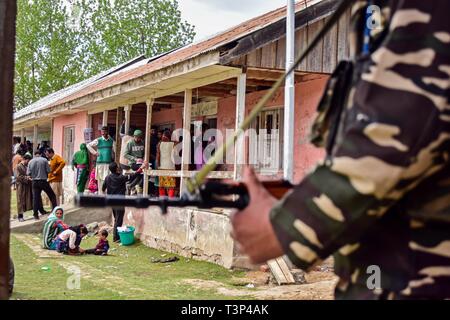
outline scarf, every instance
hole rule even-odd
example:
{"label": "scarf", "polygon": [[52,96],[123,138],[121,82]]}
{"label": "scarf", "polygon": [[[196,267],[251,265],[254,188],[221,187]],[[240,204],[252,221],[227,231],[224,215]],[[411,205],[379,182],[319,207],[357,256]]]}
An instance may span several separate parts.
{"label": "scarf", "polygon": [[[55,207],[50,215],[44,225],[43,231],[42,244],[44,249],[49,249],[51,245],[52,242],[56,236],[58,231],[58,228],[54,228],[54,224],[59,220],[65,221],[64,220],[64,211],[62,207],[58,206],[56,207]],[[56,218],[56,212],[57,210],[61,210],[63,211],[63,215],[61,219]]]}
{"label": "scarf", "polygon": [[82,143],[80,146],[80,151],[77,151],[74,155],[74,160],[72,161],[78,165],[88,165],[89,163],[89,156],[87,148],[85,143]]}

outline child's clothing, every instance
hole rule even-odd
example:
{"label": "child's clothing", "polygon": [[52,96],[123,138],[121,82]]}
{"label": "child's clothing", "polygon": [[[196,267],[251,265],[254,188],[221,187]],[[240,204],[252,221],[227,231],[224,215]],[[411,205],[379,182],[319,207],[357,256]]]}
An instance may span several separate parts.
{"label": "child's clothing", "polygon": [[98,190],[98,186],[95,173],[95,170],[92,170],[89,177],[88,190],[92,193],[96,193]]}
{"label": "child's clothing", "polygon": [[108,252],[110,247],[109,248],[109,244],[108,240],[106,240],[100,239],[98,243],[95,248],[91,249],[85,250],[85,254],[105,255],[107,255]]}
{"label": "child's clothing", "polygon": [[75,253],[79,251],[78,249],[77,242],[77,233],[72,230],[68,229],[58,235],[57,240],[56,238],[54,246],[55,245],[57,252],[64,253]]}

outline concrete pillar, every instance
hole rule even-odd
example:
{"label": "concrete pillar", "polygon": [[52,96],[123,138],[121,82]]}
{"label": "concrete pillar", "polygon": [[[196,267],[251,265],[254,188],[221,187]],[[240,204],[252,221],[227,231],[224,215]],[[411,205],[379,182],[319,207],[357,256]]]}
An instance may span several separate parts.
{"label": "concrete pillar", "polygon": [[102,127],[103,126],[107,126],[108,124],[108,110],[107,110],[103,111]]}
{"label": "concrete pillar", "polygon": [[[146,104],[147,108],[146,113],[145,139],[145,158],[144,158],[146,162],[150,163],[150,158],[151,154],[150,151],[151,129],[152,117],[152,109],[154,102],[154,100],[155,99],[151,98],[146,100]],[[148,196],[148,191],[149,177],[146,171],[145,170],[144,177],[144,183],[143,194],[144,196]]]}
{"label": "concrete pillar", "polygon": [[[245,117],[245,108],[246,86],[246,73],[241,73],[237,78],[237,86],[236,109],[236,117],[235,130],[238,131],[243,122]],[[239,180],[241,176],[242,166],[245,161],[245,142],[244,135],[240,134],[237,139],[235,144],[234,155],[234,179]]]}
{"label": "concrete pillar", "polygon": [[50,139],[49,144],[53,149],[53,133],[54,121],[52,118],[50,128]]}
{"label": "concrete pillar", "polygon": [[87,119],[86,128],[90,128],[94,129],[92,128],[93,126],[93,116],[92,114],[88,114]]}
{"label": "concrete pillar", "polygon": [[182,158],[182,163],[181,167],[182,171],[181,178],[180,193],[184,192],[185,185],[184,176],[184,172],[189,170],[189,166],[191,157],[191,141],[192,137],[190,135],[191,120],[192,106],[192,89],[186,89],[184,98],[183,121],[183,133]]}
{"label": "concrete pillar", "polygon": [[26,141],[25,130],[23,129],[20,130],[21,143],[25,143]]}
{"label": "concrete pillar", "polygon": [[123,120],[123,107],[119,107],[118,109],[117,107],[116,120],[116,132],[115,139],[116,147],[115,162],[118,163],[119,163],[120,159],[120,155],[122,146],[121,144],[122,140],[120,134],[120,130]]}
{"label": "concrete pillar", "polygon": [[34,125],[33,130],[33,154],[36,149],[38,144],[38,125]]}
{"label": "concrete pillar", "polygon": [[131,105],[127,105],[124,107],[125,115],[125,134],[127,135],[129,131],[130,127],[131,115],[132,106]]}

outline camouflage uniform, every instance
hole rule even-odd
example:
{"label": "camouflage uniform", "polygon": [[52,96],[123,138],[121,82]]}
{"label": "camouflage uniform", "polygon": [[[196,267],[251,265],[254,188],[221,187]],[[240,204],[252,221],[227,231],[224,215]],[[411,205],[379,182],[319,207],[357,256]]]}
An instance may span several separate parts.
{"label": "camouflage uniform", "polygon": [[[374,1],[382,7],[384,29],[373,32],[371,55],[367,55],[356,63],[356,75],[346,102],[338,133],[327,160],[320,164],[271,211],[271,221],[278,238],[292,262],[306,271],[334,253],[335,271],[340,278],[335,291],[336,299],[391,299],[450,298],[450,167],[449,162],[450,140],[450,23],[448,17],[450,2],[445,0],[398,0],[394,1]],[[361,30],[360,8],[365,11],[365,1],[358,1],[352,11],[354,26]],[[374,273],[370,266],[378,266],[380,271],[381,288],[374,290],[367,288]],[[361,34],[355,35],[353,46],[360,47]]]}

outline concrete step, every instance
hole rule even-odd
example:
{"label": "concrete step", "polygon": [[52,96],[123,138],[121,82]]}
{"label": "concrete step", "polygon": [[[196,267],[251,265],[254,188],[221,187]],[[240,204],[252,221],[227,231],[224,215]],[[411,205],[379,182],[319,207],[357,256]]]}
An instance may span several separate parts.
{"label": "concrete step", "polygon": [[[66,209],[65,210],[65,216],[64,220],[66,224],[71,225],[88,224],[94,222],[99,222],[103,221],[111,223],[112,219],[112,210],[109,208],[81,208],[71,207]],[[16,233],[38,233],[42,232],[43,227],[49,215],[40,216],[40,220],[34,220],[34,218],[28,219],[23,222],[19,222],[18,220],[11,220],[10,224],[11,232]]]}

